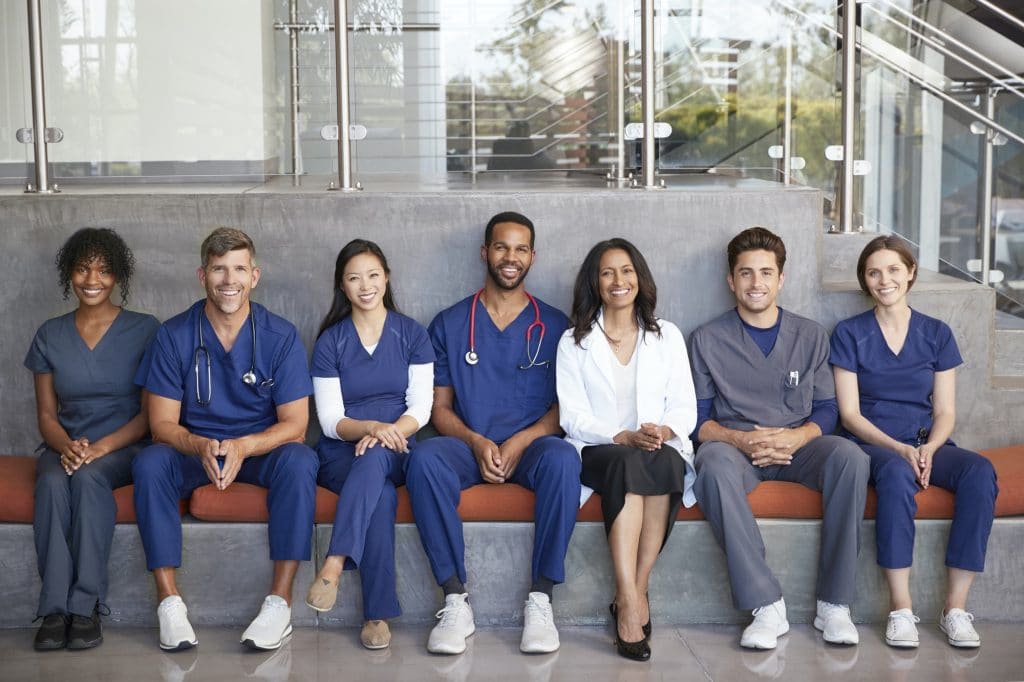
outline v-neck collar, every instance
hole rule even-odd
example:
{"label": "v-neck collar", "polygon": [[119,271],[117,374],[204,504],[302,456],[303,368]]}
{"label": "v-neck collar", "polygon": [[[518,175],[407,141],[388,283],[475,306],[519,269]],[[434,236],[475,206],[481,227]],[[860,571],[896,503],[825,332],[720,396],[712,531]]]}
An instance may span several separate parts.
{"label": "v-neck collar", "polygon": [[120,308],[117,314],[100,337],[91,349],[78,330],[75,318],[76,312],[70,313],[70,321],[72,332],[77,339],[81,348],[90,356],[94,355],[108,337],[121,318],[124,309]]}
{"label": "v-neck collar", "polygon": [[908,320],[908,327],[901,346],[898,353],[890,347],[880,323],[873,308],[869,312],[874,326],[880,336],[882,343],[892,358],[899,359],[906,348],[916,323],[917,315],[916,311],[910,307],[910,316]]}
{"label": "v-neck collar", "polygon": [[503,329],[499,329],[494,322],[486,308],[482,299],[477,299],[477,303],[480,307],[475,318],[484,320],[491,334],[497,335],[499,337],[505,337],[520,321],[520,320],[527,311],[532,311],[532,306],[529,301],[520,313]]}
{"label": "v-neck collar", "polygon": [[753,355],[761,360],[758,360],[766,363],[770,362],[779,347],[779,339],[782,335],[784,327],[787,323],[783,308],[779,307],[777,323],[778,329],[775,342],[767,355],[765,355],[748,330],[745,323],[739,314],[738,309],[734,308],[735,319],[743,339],[743,343],[752,347],[757,352]]}
{"label": "v-neck collar", "polygon": [[372,353],[366,347],[362,342],[351,315],[345,318],[345,322],[350,328],[352,334],[361,352],[370,360],[375,360],[377,352],[379,351],[386,337],[388,331],[392,324],[392,311],[387,310],[385,318],[380,335]]}

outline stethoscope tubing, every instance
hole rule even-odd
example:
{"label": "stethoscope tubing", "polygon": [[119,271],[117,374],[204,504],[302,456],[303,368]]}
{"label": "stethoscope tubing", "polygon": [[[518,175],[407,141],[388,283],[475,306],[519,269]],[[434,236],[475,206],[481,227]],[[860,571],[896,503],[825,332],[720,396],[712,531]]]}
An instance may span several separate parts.
{"label": "stethoscope tubing", "polygon": [[[525,334],[526,342],[526,353],[529,364],[522,368],[529,368],[544,364],[537,362],[546,332],[546,326],[541,317],[537,301],[529,292],[523,291],[532,305],[535,313],[534,319],[527,329]],[[470,313],[469,340],[469,350],[465,355],[465,362],[474,367],[479,361],[479,356],[475,349],[475,325],[477,305],[484,289],[480,288],[473,296]],[[530,346],[531,336],[534,328],[539,328],[539,340],[535,351],[531,355]]]}
{"label": "stethoscope tubing", "polygon": [[[198,338],[199,343],[194,353],[194,367],[196,394],[196,400],[199,405],[204,406],[209,405],[212,398],[212,376],[210,355],[204,341],[202,327],[202,320],[205,315],[204,311],[200,311],[200,316],[197,322]],[[249,370],[242,375],[241,379],[247,386],[254,386],[257,382],[255,370],[255,361],[257,353],[257,337],[254,319],[254,311],[250,308],[249,318],[252,343],[252,356]],[[201,395],[200,386],[200,353],[205,360],[207,383],[207,389],[205,401]]]}

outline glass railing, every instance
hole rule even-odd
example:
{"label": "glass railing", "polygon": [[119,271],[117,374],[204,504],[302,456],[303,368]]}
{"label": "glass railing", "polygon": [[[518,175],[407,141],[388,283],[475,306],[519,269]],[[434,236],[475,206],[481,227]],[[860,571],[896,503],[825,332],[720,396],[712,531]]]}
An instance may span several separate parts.
{"label": "glass railing", "polygon": [[30,86],[29,73],[29,55],[26,33],[26,3],[3,1],[0,5],[0,66],[0,112],[0,183],[24,185],[29,177],[32,160],[32,146],[19,140],[18,130],[31,128]]}

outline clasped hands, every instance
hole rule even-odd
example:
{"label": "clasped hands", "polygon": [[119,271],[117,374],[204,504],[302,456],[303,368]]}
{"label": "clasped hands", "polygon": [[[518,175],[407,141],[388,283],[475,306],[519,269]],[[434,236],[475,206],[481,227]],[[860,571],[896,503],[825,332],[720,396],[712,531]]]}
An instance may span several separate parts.
{"label": "clasped hands", "polygon": [[937,447],[928,443],[915,447],[908,444],[901,444],[897,451],[911,466],[915,474],[918,483],[924,490],[929,487],[933,456]]}
{"label": "clasped hands", "polygon": [[624,430],[620,432],[613,438],[613,442],[646,451],[651,452],[659,450],[665,442],[672,437],[667,427],[649,422],[641,424],[639,430]]}
{"label": "clasped hands", "polygon": [[107,453],[102,452],[95,446],[91,445],[89,440],[83,437],[70,441],[62,450],[60,454],[60,462],[67,475],[70,476],[82,466],[102,456]]}
{"label": "clasped hands", "polygon": [[401,432],[396,424],[376,421],[368,421],[367,426],[367,433],[356,443],[354,455],[358,457],[362,455],[370,448],[380,444],[394,452],[403,453],[409,453],[408,440]]}
{"label": "clasped hands", "polygon": [[517,466],[528,443],[523,443],[520,435],[516,434],[508,439],[499,446],[491,440],[479,435],[474,438],[470,445],[484,481],[490,483],[502,483],[511,477]]}
{"label": "clasped hands", "polygon": [[[204,469],[210,481],[220,490],[224,490],[233,482],[239,471],[244,460],[248,455],[241,446],[238,439],[228,439],[222,440],[206,439],[200,450],[200,458]],[[223,464],[218,460],[223,457]]]}
{"label": "clasped hands", "polygon": [[782,427],[763,427],[755,424],[753,431],[741,432],[738,445],[739,449],[749,457],[753,465],[761,468],[776,465],[789,465],[792,461],[793,453],[804,444],[804,438],[794,429]]}

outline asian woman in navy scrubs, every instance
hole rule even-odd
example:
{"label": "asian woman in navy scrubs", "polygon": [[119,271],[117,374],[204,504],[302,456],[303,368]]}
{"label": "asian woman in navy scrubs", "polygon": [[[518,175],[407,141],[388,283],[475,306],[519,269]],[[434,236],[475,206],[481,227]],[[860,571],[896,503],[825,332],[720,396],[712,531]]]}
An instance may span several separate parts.
{"label": "asian woman in navy scrubs", "polygon": [[[107,590],[107,567],[117,511],[112,490],[130,483],[132,461],[148,433],[146,414],[132,377],[159,324],[153,316],[125,310],[134,262],[131,251],[117,233],[110,229],[84,228],[73,234],[58,252],[56,261],[65,300],[72,291],[80,304],[75,311],[46,321],[36,333],[24,363],[34,374],[38,424],[44,442],[40,448],[35,489],[34,535],[42,587],[37,614],[44,619],[33,642],[36,650],[91,648],[103,642],[98,614]],[[118,285],[122,293],[120,306],[110,299]]]}
{"label": "asian woman in navy scrubs", "polygon": [[891,607],[886,630],[886,642],[893,647],[918,647],[919,641],[909,587],[914,538],[915,493],[934,484],[955,493],[956,500],[945,560],[948,573],[946,603],[938,624],[952,646],[973,648],[981,643],[965,605],[973,578],[984,569],[986,546],[991,527],[997,490],[995,471],[990,462],[979,454],[957,447],[950,439],[955,423],[955,368],[963,363],[949,325],[910,308],[906,297],[917,276],[917,262],[900,237],[882,236],[871,241],[860,255],[856,272],[862,290],[874,300],[875,308],[838,323],[832,335],[830,361],[834,369],[838,403],[843,427],[871,458],[871,481],[878,495],[876,524],[877,558],[889,586]]}
{"label": "asian woman in navy scrubs", "polygon": [[414,320],[398,313],[389,280],[390,271],[384,254],[376,243],[358,238],[343,247],[336,260],[332,307],[322,323],[314,350],[312,370],[317,410],[323,434],[317,448],[321,464],[317,483],[339,494],[331,540],[324,565],[307,593],[307,605],[318,611],[329,611],[335,603],[342,569],[360,569],[365,622],[361,634],[362,645],[370,649],[386,648],[391,641],[387,619],[401,615],[396,590],[394,546],[395,542],[396,487],[405,484],[404,458],[415,444],[415,434],[429,417],[432,404],[434,352],[426,330]]}

